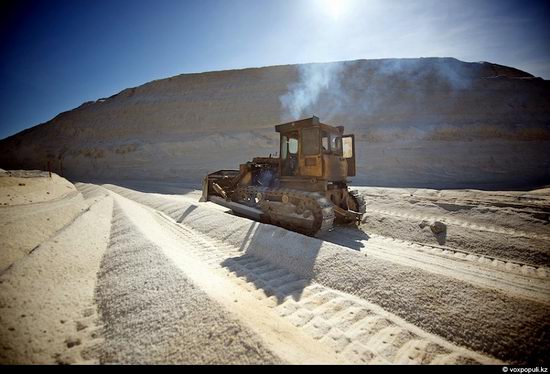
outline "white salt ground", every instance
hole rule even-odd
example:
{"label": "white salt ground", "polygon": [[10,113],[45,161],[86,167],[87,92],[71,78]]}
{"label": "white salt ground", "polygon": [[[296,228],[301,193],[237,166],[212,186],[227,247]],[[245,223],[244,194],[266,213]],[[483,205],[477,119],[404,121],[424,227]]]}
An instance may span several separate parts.
{"label": "white salt ground", "polygon": [[[509,362],[544,362],[546,349],[550,344],[548,337],[550,314],[548,307],[550,296],[548,292],[548,280],[539,281],[544,286],[535,300],[504,291],[497,282],[494,286],[472,283],[449,268],[448,275],[428,272],[422,267],[406,266],[374,256],[352,250],[267,225],[259,225],[246,219],[219,213],[219,209],[210,203],[204,204],[190,201],[186,204],[179,200],[136,192],[115,186],[104,186],[114,191],[165,213],[173,219],[209,236],[240,248],[245,252],[264,259],[303,277],[374,302],[410,322],[457,344],[490,354]],[[499,270],[494,273],[503,276]]]}
{"label": "white salt ground", "polygon": [[[496,235],[517,238],[518,250],[526,234],[535,235],[544,244],[545,192],[507,193],[408,191],[362,189],[370,201],[371,217],[384,218],[397,238],[369,232],[369,219],[363,225],[363,234],[348,235],[350,229],[338,229],[323,241],[227,214],[226,209],[210,203],[198,203],[199,192],[168,185],[168,195],[156,193],[154,184],[135,185],[148,194],[112,185],[79,184],[71,193],[58,195],[55,199],[4,208],[3,223],[16,228],[2,237],[2,242],[27,248],[0,274],[0,362],[5,363],[326,363],[506,363],[542,365],[548,362],[550,285],[544,269],[544,248],[531,247],[530,266],[513,263],[523,258],[511,249],[501,266],[474,261],[428,248],[429,240],[408,240],[398,226],[416,221],[413,206],[418,206],[423,219],[447,219],[448,249],[468,250],[452,239],[454,226],[486,235],[487,242]],[[36,217],[45,214],[56,223],[60,216],[70,217],[68,223],[50,226]],[[522,226],[514,233],[502,232],[515,222]],[[501,254],[486,244],[483,250],[492,255]],[[35,235],[36,246],[22,238]],[[373,224],[372,231],[383,230],[383,225]],[[492,221],[486,209],[497,216]],[[508,217],[499,225],[499,217]]]}

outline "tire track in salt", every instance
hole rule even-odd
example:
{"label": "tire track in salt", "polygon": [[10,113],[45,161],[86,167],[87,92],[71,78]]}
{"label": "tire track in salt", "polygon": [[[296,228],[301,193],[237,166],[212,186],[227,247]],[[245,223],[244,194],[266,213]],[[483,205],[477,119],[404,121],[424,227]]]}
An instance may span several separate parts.
{"label": "tire track in salt", "polygon": [[[173,203],[181,208],[170,216],[173,221],[183,222],[209,237],[242,248],[255,244],[250,252],[256,254],[297,274],[301,274],[325,286],[358,296],[362,300],[369,300],[424,330],[477,352],[483,352],[517,364],[529,362],[544,362],[544,351],[548,344],[548,310],[545,304],[520,297],[507,291],[500,291],[498,282],[480,287],[462,279],[452,266],[461,261],[447,261],[449,268],[438,273],[430,272],[418,262],[410,261],[405,266],[399,252],[394,259],[377,257],[347,249],[296,234],[267,225],[259,225],[249,240],[249,235],[244,235],[251,225],[249,220],[237,217],[229,218],[210,204],[185,204],[180,200]],[[111,189],[153,208],[159,205],[161,201],[174,200],[163,196],[154,197],[113,186]],[[315,259],[313,264],[305,263],[295,257],[299,254]],[[270,238],[280,238],[289,243],[268,244]],[[424,258],[439,263],[435,256],[424,254]],[[482,266],[471,266],[486,271],[492,271]],[[504,272],[492,270],[495,274],[503,276]],[[321,244],[320,251],[311,252]],[[191,206],[198,210],[189,213]],[[301,246],[293,249],[294,245]]]}
{"label": "tire track in salt", "polygon": [[228,275],[231,280],[253,295],[260,302],[273,309],[279,316],[288,320],[297,328],[303,330],[315,339],[331,347],[336,353],[344,356],[349,362],[378,364],[399,363],[404,364],[496,363],[496,360],[453,345],[406,322],[377,306],[355,297],[309,281],[253,255],[243,254],[238,248],[216,241],[181,224],[176,224],[169,218],[159,212],[163,226],[185,241],[195,243],[190,252],[209,266]]}
{"label": "tire track in salt", "polygon": [[[484,224],[473,223],[447,216],[440,216],[432,214],[427,214],[425,215],[399,212],[394,210],[377,208],[368,205],[367,214],[370,212],[402,218],[420,220],[418,221],[427,220],[439,220],[448,224],[451,224],[462,227],[475,230],[520,237],[535,239],[547,240],[550,241],[550,235],[547,235],[508,228]],[[365,217],[363,220],[364,223],[368,217]]]}

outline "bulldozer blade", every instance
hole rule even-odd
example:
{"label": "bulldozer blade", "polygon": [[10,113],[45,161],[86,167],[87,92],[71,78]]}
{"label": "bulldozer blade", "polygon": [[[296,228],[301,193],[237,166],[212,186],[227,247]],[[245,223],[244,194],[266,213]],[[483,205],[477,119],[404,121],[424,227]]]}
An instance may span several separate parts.
{"label": "bulldozer blade", "polygon": [[261,210],[241,204],[229,201],[217,196],[211,196],[210,199],[212,202],[225,207],[232,210],[236,213],[258,221],[261,221],[263,213]]}

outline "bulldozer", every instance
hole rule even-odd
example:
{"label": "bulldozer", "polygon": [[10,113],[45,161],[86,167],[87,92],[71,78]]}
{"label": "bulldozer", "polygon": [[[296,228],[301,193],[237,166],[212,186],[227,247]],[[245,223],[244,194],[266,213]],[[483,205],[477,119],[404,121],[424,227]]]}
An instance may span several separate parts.
{"label": "bulldozer", "polygon": [[210,201],[230,209],[236,214],[311,236],[318,236],[325,232],[332,230],[335,223],[344,223],[349,224],[360,223],[365,210],[365,202],[358,192],[348,190],[348,177],[356,175],[355,142],[354,135],[344,135],[344,126],[331,126],[320,122],[318,117],[312,117],[278,125],[274,128],[280,135],[279,157],[256,157],[251,161],[240,165],[239,170],[220,170],[205,176],[203,183],[201,202]]}

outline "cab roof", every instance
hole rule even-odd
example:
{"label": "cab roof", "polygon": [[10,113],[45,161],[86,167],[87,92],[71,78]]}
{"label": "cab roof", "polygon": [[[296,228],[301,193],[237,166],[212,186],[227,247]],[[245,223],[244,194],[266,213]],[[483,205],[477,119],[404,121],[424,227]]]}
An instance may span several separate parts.
{"label": "cab roof", "polygon": [[315,126],[319,126],[327,130],[338,131],[343,133],[344,127],[342,126],[332,126],[321,123],[318,117],[312,115],[312,117],[295,121],[277,125],[275,127],[276,132],[283,133],[294,130]]}

